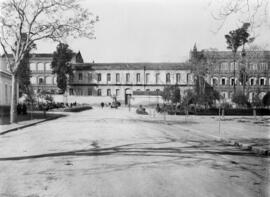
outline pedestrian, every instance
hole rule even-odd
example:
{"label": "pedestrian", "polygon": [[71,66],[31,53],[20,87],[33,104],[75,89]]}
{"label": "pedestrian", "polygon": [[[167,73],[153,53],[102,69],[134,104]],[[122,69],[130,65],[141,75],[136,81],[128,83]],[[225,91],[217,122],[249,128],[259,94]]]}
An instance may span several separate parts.
{"label": "pedestrian", "polygon": [[17,106],[17,113],[18,115],[21,114],[22,110],[22,107],[20,103],[18,103]]}
{"label": "pedestrian", "polygon": [[101,107],[103,110],[104,105],[103,101],[102,103],[101,101]]}
{"label": "pedestrian", "polygon": [[161,110],[160,106],[158,105],[160,104],[157,104],[156,109],[157,112],[159,113]]}
{"label": "pedestrian", "polygon": [[25,103],[23,103],[22,106],[22,114],[25,115],[27,114],[27,107]]}

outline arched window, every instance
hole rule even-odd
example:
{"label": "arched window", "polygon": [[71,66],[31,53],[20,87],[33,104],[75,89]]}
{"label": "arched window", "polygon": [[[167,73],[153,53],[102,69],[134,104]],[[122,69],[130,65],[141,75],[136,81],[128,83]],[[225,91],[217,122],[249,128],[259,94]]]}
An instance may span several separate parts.
{"label": "arched window", "polygon": [[226,78],[224,77],[222,78],[221,79],[221,85],[226,85]]}
{"label": "arched window", "polygon": [[41,76],[38,80],[38,84],[41,85],[45,84],[44,83],[44,78],[42,77]]}
{"label": "arched window", "polygon": [[218,80],[215,76],[214,78],[212,78],[211,82],[212,86],[217,86],[218,84]]}
{"label": "arched window", "polygon": [[265,78],[260,78],[259,81],[259,85],[264,86],[266,83],[265,84],[266,80]]}
{"label": "arched window", "polygon": [[250,86],[252,86],[256,85],[256,78],[252,77],[251,79],[250,77]]}
{"label": "arched window", "polygon": [[230,85],[233,86],[234,86],[235,83],[236,85],[236,79],[232,77],[230,80]]}

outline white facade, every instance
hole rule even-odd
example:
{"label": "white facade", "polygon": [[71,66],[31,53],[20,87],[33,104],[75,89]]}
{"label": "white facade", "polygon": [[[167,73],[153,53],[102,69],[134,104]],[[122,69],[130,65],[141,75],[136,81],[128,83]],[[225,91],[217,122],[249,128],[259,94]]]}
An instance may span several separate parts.
{"label": "white facade", "polygon": [[8,70],[7,65],[4,59],[2,58],[0,58],[0,106],[9,106],[11,102],[11,89],[12,85],[11,80],[11,75],[9,71]]}
{"label": "white facade", "polygon": [[69,89],[68,91],[70,95],[83,96],[117,96],[118,100],[126,100],[126,95],[132,95],[134,91],[149,92],[153,95],[158,94],[168,85],[177,85],[180,89],[182,96],[185,90],[191,88],[193,85],[193,76],[190,70],[185,65],[176,63],[172,65],[168,63],[161,65],[158,63],[146,63],[145,67],[143,63],[138,65],[137,63],[129,63],[129,65],[123,63],[121,64],[74,64],[74,75],[69,83]]}

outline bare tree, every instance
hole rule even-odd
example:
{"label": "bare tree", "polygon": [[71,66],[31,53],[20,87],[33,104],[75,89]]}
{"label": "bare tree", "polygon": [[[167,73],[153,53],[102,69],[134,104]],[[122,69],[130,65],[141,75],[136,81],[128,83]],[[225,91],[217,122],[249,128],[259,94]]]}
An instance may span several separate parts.
{"label": "bare tree", "polygon": [[210,0],[210,10],[213,17],[215,19],[220,22],[218,26],[218,30],[220,30],[228,20],[232,19],[239,22],[240,24],[245,23],[250,23],[251,25],[251,29],[255,29],[262,26],[264,24],[269,24],[269,15],[270,1],[268,0]]}
{"label": "bare tree", "polygon": [[[97,18],[86,9],[81,7],[78,0],[8,0],[0,3],[0,44],[4,52],[8,66],[12,76],[12,83],[11,114],[10,122],[16,122],[17,117],[15,112],[17,103],[16,93],[17,91],[17,70],[27,51],[29,51],[35,42],[40,40],[47,39],[55,41],[60,41],[64,38],[71,37],[75,38],[82,37],[93,38],[94,34],[94,25],[98,18]],[[8,58],[8,53],[12,53],[12,58]]]}

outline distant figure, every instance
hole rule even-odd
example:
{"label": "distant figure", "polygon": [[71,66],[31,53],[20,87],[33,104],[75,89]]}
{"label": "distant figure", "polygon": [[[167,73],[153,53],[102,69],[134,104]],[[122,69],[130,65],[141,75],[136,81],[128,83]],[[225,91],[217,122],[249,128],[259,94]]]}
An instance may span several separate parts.
{"label": "distant figure", "polygon": [[101,101],[101,107],[103,110],[104,105],[103,101],[102,103]]}
{"label": "distant figure", "polygon": [[27,114],[27,107],[25,103],[23,103],[22,108],[22,114],[25,115]]}
{"label": "distant figure", "polygon": [[161,108],[160,108],[159,104],[157,104],[156,109],[156,110],[159,114],[161,112]]}
{"label": "distant figure", "polygon": [[17,113],[18,115],[21,114],[22,110],[22,106],[19,102],[17,105]]}

